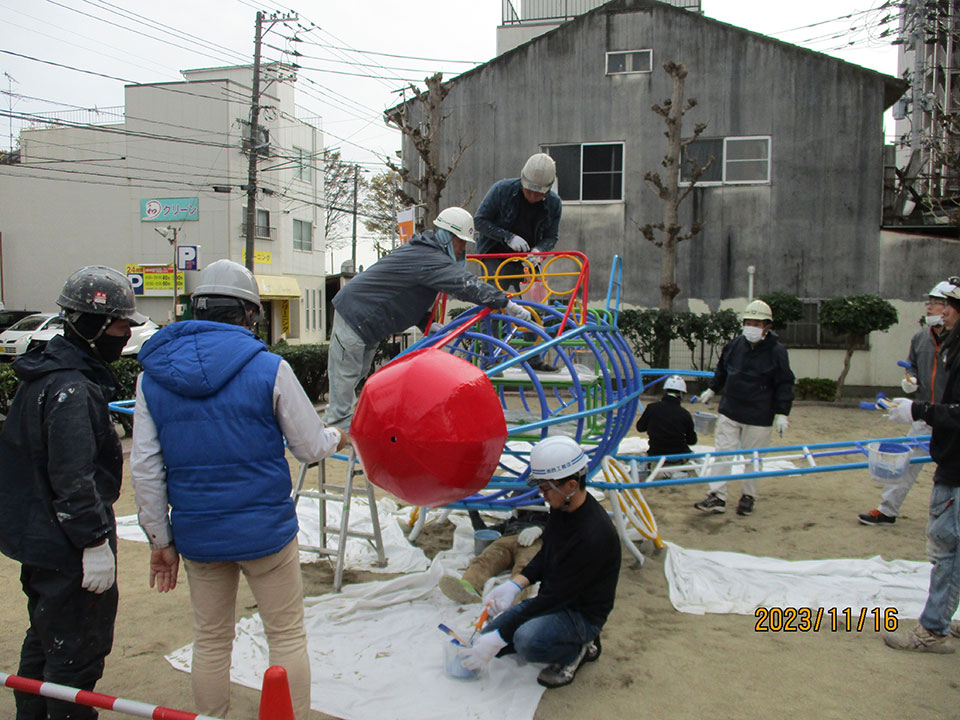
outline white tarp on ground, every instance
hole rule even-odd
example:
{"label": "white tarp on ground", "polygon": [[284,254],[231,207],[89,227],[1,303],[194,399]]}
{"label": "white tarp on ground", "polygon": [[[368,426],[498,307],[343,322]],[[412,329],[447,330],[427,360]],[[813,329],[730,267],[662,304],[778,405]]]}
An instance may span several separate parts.
{"label": "white tarp on ground", "polygon": [[[457,573],[468,563],[474,542],[467,518],[452,516],[457,526],[453,549],[439,553],[427,571],[408,574],[390,580],[346,586],[342,593],[304,599],[312,677],[312,708],[347,720],[382,720],[386,718],[415,717],[419,720],[529,720],[534,714],[544,689],[535,682],[541,665],[521,665],[512,657],[494,660],[478,681],[449,679],[443,671],[443,650],[448,638],[436,628],[441,621],[462,635],[469,635],[470,625],[480,613],[480,604],[466,606],[463,612],[437,589],[437,583],[444,572]],[[259,690],[268,661],[266,642],[259,615],[238,622],[230,679]],[[175,668],[189,672],[191,651],[189,644],[166,657]]]}
{"label": "white tarp on ground", "polygon": [[[792,561],[730,552],[689,550],[668,542],[668,552],[664,567],[671,602],[677,610],[693,614],[726,613],[753,615],[757,607],[836,608],[838,612],[849,607],[857,618],[861,608],[895,608],[900,623],[918,617],[926,601],[930,571],[930,563],[899,560],[887,561],[878,556],[867,559],[835,559]],[[868,624],[874,615],[868,614]]]}

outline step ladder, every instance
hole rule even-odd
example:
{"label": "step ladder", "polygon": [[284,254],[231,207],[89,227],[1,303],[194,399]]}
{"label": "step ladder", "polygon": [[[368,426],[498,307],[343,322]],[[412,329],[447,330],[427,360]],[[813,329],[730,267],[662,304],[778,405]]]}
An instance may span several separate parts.
{"label": "step ladder", "polygon": [[[349,529],[350,504],[353,493],[353,483],[356,476],[364,473],[358,465],[355,451],[352,447],[346,459],[346,474],[343,486],[327,482],[326,461],[301,464],[293,494],[295,504],[303,497],[318,498],[319,508],[320,546],[300,546],[304,550],[315,551],[321,555],[336,556],[334,583],[334,592],[341,591],[347,538],[360,538],[366,540],[375,550],[378,558],[377,567],[386,567],[386,560],[373,484],[365,482],[373,532],[363,532]],[[342,507],[339,527],[329,525],[327,521],[327,502],[340,503]],[[318,482],[316,490],[305,488],[306,475],[311,468],[318,468]],[[328,547],[328,535],[336,538],[336,547]],[[344,457],[336,454],[335,459]]]}

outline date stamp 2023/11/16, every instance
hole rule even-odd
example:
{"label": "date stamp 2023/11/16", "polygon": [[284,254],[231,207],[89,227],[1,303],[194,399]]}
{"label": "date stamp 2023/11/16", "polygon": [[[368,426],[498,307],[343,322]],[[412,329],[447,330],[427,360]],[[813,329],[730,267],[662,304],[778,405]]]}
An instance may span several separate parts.
{"label": "date stamp 2023/11/16", "polygon": [[756,623],[755,632],[818,632],[822,629],[832,632],[879,632],[883,630],[894,632],[898,629],[898,612],[896,608],[855,608],[765,607],[760,606],[755,611]]}

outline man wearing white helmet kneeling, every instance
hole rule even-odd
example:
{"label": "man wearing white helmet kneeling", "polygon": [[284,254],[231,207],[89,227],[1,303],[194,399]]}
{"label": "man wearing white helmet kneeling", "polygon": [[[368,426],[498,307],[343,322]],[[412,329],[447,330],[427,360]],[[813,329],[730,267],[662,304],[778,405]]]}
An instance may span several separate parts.
{"label": "man wearing white helmet kneeling", "polygon": [[[462,665],[470,669],[481,669],[497,656],[516,653],[523,661],[548,664],[538,675],[538,682],[549,689],[570,684],[582,663],[597,660],[601,652],[600,632],[613,606],[621,561],[619,538],[607,513],[586,489],[588,459],[574,439],[554,435],[541,441],[531,451],[528,485],[539,488],[550,510],[541,550],[524,569],[493,589],[483,598],[493,617],[472,647],[461,650]],[[540,583],[538,595],[512,606],[521,591],[536,582]]]}

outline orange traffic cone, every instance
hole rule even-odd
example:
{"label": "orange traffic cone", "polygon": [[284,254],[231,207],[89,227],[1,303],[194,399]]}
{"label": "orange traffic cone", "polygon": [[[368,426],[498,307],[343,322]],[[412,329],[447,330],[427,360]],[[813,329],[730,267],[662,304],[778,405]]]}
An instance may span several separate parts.
{"label": "orange traffic cone", "polygon": [[286,671],[282,666],[269,666],[264,675],[258,716],[258,720],[295,720],[288,680]]}

